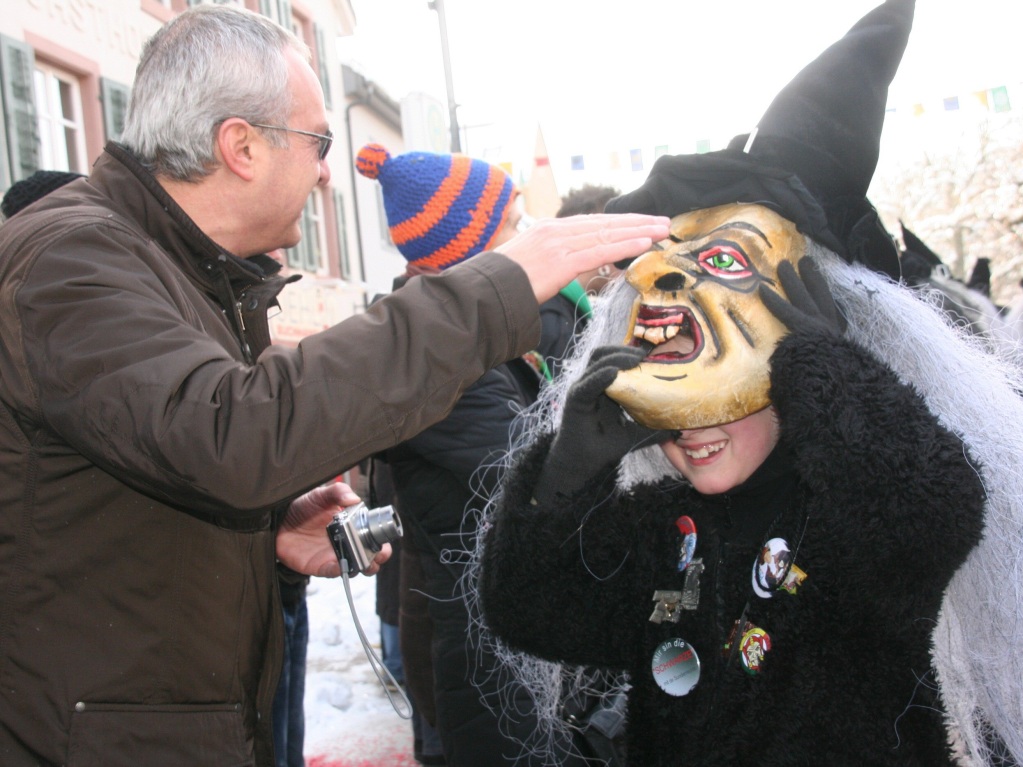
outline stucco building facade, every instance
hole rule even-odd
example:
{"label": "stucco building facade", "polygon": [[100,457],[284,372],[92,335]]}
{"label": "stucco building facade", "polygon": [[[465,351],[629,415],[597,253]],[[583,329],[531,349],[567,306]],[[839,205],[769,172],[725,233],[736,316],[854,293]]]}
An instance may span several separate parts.
{"label": "stucco building facade", "polygon": [[[0,130],[0,193],[38,169],[88,172],[107,142],[119,140],[136,65],[144,42],[159,26],[199,0],[6,0],[0,19],[0,93],[3,109]],[[398,152],[403,149],[400,105],[366,78],[338,61],[336,39],[357,33],[355,15],[349,0],[218,0],[264,14],[293,30],[313,51],[312,65],[320,76],[335,142],[329,157],[331,185],[313,191],[303,216],[303,240],[298,246],[278,254],[288,271],[304,276],[283,293],[281,313],[271,320],[276,342],[294,345],[303,337],[362,311],[375,293],[386,291],[392,277],[403,269],[405,263],[390,242],[376,190],[377,185],[353,172],[354,155],[365,142],[377,141]]]}

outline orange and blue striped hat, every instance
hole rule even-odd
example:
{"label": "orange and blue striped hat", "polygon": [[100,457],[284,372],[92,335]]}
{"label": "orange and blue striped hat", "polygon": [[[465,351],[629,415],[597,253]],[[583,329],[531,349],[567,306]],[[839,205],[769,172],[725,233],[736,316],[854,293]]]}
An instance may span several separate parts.
{"label": "orange and blue striped hat", "polygon": [[356,162],[359,173],[381,183],[386,216],[392,240],[407,261],[416,265],[445,269],[488,249],[507,219],[516,191],[510,176],[500,168],[465,155],[412,152],[392,157],[380,144],[368,144],[359,151]]}

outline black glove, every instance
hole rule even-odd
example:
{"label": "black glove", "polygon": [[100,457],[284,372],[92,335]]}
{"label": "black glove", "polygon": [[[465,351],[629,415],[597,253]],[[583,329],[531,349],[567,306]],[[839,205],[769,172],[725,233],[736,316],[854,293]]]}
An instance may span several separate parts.
{"label": "black glove", "polygon": [[791,331],[810,330],[833,335],[842,335],[847,327],[847,321],[840,311],[819,268],[812,258],[804,257],[799,262],[799,276],[790,261],[782,261],[777,269],[779,281],[789,299],[788,302],[764,284],[759,285],[759,296],[768,309]]}
{"label": "black glove", "polygon": [[568,495],[582,488],[598,473],[615,465],[629,452],[640,447],[670,438],[671,432],[647,428],[632,420],[619,405],[604,393],[620,371],[636,367],[648,353],[644,349],[617,345],[600,347],[593,352],[583,375],[569,389],[561,425],[544,464],[534,495],[543,505],[553,501],[556,494]]}

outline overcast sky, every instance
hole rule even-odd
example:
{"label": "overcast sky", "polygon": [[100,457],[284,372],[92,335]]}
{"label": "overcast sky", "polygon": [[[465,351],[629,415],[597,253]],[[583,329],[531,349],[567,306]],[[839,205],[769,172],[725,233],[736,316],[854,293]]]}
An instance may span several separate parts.
{"label": "overcast sky", "polygon": [[[608,151],[641,147],[648,152],[648,168],[654,146],[669,145],[672,152],[692,152],[701,138],[720,148],[732,135],[749,131],[775,94],[793,75],[877,4],[874,0],[638,0],[617,3],[576,0],[522,0],[502,4],[474,0],[445,0],[454,94],[460,106],[459,119],[468,136],[462,150],[492,161],[515,161],[532,157],[536,126],[540,125],[555,168],[566,163],[570,155],[606,156]],[[1023,26],[1023,2],[1011,0],[918,0],[914,28],[906,54],[890,93],[890,105],[907,109],[918,103],[940,107],[943,98],[1001,86],[1018,86],[1023,77],[1023,56],[1018,38]],[[358,21],[355,36],[340,42],[341,55],[399,99],[411,91],[430,93],[447,102],[437,13],[429,9],[427,0],[352,0]]]}

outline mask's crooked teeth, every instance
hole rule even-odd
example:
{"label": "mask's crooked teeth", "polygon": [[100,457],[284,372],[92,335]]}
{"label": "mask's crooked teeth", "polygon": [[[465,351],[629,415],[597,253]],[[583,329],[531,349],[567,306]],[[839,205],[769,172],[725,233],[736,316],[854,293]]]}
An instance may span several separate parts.
{"label": "mask's crooked teeth", "polygon": [[677,325],[658,326],[654,327],[637,325],[634,330],[633,337],[642,340],[654,345],[660,345],[677,336],[681,331],[681,327]]}
{"label": "mask's crooked teeth", "polygon": [[665,341],[665,336],[664,329],[661,327],[645,328],[637,328],[640,337],[649,342],[658,345]]}

